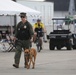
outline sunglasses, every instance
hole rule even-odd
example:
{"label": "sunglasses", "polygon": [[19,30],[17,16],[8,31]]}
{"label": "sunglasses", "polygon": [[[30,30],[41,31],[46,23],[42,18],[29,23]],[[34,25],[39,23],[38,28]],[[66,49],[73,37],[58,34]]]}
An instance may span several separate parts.
{"label": "sunglasses", "polygon": [[25,16],[20,16],[21,18],[25,18]]}

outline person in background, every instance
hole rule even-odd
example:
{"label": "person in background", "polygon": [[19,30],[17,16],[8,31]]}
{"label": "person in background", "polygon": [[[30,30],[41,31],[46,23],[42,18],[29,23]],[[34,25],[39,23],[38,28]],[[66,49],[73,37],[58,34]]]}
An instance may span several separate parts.
{"label": "person in background", "polygon": [[39,33],[41,41],[41,45],[40,49],[42,50],[42,44],[43,40],[42,42],[43,38],[42,39],[44,32],[46,32],[44,24],[42,23],[40,19],[37,19],[37,23],[34,24],[33,28],[34,34],[33,41],[36,42],[36,38],[38,35],[38,31],[41,31],[40,35]]}
{"label": "person in background", "polygon": [[[14,64],[12,65],[16,68],[19,68],[20,59],[22,50],[23,47],[23,50],[29,49],[30,47],[30,41],[33,41],[33,30],[32,26],[27,20],[26,13],[22,12],[21,14],[20,12],[20,16],[21,20],[18,24],[16,28],[16,30],[14,40],[16,44],[16,50],[14,58]],[[25,60],[24,66],[26,69],[26,60]],[[24,57],[25,58],[25,54]]]}

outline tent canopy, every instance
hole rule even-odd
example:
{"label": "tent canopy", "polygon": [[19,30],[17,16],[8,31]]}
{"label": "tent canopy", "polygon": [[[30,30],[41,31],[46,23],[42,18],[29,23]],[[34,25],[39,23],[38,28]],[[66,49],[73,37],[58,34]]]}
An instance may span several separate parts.
{"label": "tent canopy", "polygon": [[0,3],[0,15],[5,14],[3,15],[8,15],[6,14],[11,15],[16,15],[14,14],[19,15],[20,12],[23,12],[31,14],[40,14],[40,12],[35,10],[28,7],[15,2],[10,0],[1,0]]}

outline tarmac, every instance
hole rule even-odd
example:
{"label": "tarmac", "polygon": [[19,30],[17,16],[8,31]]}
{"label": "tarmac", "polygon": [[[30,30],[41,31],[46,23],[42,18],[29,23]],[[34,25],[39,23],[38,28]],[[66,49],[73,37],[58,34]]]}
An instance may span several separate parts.
{"label": "tarmac", "polygon": [[[36,62],[35,69],[29,68],[31,69],[28,69],[24,68],[24,53],[22,52],[20,63],[19,68],[15,68],[11,65],[14,63],[14,58],[15,52],[4,52],[0,51],[0,75],[76,75],[76,50],[68,50],[64,49],[60,50],[49,50],[49,43],[44,43],[43,49],[42,51],[37,53],[37,57]],[[36,48],[36,46],[37,45],[33,44],[33,47]]]}

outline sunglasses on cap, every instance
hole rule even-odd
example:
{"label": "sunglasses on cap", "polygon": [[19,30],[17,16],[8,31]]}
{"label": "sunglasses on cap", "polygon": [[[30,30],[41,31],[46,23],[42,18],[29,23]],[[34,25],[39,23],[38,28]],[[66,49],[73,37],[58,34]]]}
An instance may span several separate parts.
{"label": "sunglasses on cap", "polygon": [[25,18],[25,16],[20,16],[21,18]]}

